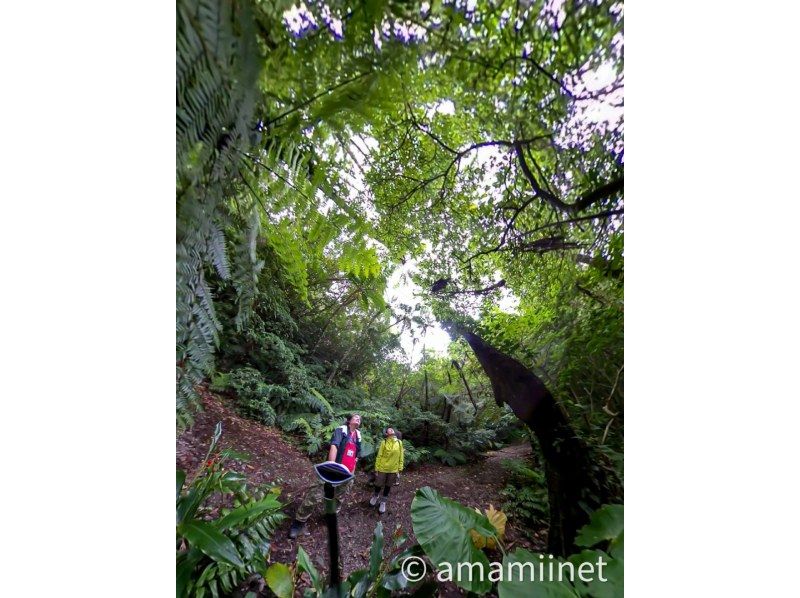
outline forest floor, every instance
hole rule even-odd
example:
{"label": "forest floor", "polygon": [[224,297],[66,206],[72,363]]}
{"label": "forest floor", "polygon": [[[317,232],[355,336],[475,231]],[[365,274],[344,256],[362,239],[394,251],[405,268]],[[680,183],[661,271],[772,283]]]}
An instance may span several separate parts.
{"label": "forest floor", "polygon": [[[275,533],[270,554],[270,561],[290,563],[295,560],[298,546],[302,546],[320,571],[327,571],[327,534],[322,514],[310,519],[304,533],[295,540],[289,540],[287,535],[291,517],[307,489],[316,480],[310,458],[295,446],[279,429],[267,427],[238,416],[226,399],[203,390],[203,412],[196,415],[195,424],[176,439],[176,466],[187,472],[187,479],[192,479],[207,451],[215,425],[222,420],[221,447],[249,453],[251,459],[238,469],[247,475],[250,485],[274,483],[282,487],[280,498],[286,505],[287,518]],[[499,509],[502,501],[501,492],[509,475],[501,463],[502,459],[525,458],[532,450],[526,442],[486,453],[479,461],[468,465],[453,467],[433,463],[409,466],[401,475],[400,485],[392,488],[387,504],[387,512],[381,515],[367,503],[372,491],[366,472],[357,472],[355,485],[346,497],[338,521],[344,578],[353,571],[367,566],[374,528],[379,520],[383,521],[385,535],[391,535],[397,526],[414,539],[409,507],[417,489],[428,485],[443,495],[470,507],[488,508],[491,503]],[[519,546],[532,550],[543,551],[546,544],[546,523],[525,537],[510,518],[507,524],[505,546],[507,550]],[[460,591],[454,587],[440,588],[440,595],[458,595]]]}

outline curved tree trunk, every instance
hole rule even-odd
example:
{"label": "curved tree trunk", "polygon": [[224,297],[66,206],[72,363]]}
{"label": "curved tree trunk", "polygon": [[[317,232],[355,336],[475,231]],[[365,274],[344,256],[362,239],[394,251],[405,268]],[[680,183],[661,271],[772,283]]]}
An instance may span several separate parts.
{"label": "curved tree trunk", "polygon": [[536,435],[544,460],[550,507],[550,525],[547,550],[556,555],[567,555],[576,551],[574,540],[579,529],[590,520],[587,512],[615,499],[614,492],[609,490],[610,485],[603,478],[603,468],[598,467],[588,446],[577,435],[569,423],[567,416],[540,379],[518,361],[487,344],[477,335],[457,324],[447,323],[450,328],[466,339],[491,382],[496,404],[507,403],[516,416],[530,427]]}

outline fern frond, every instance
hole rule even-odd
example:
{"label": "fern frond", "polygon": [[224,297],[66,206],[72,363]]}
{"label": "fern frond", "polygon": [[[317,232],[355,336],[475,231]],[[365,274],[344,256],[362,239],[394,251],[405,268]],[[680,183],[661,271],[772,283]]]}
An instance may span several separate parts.
{"label": "fern frond", "polygon": [[310,387],[310,396],[308,398],[309,403],[317,410],[321,413],[328,415],[332,415],[334,411],[333,408],[323,395],[319,393],[316,389]]}
{"label": "fern frond", "polygon": [[212,371],[214,351],[218,342],[221,326],[215,312],[212,294],[205,277],[205,268],[213,268],[223,280],[231,275],[224,232],[228,219],[225,200],[231,193],[230,183],[241,161],[241,150],[249,146],[249,130],[259,90],[257,82],[263,63],[255,33],[256,28],[251,5],[247,1],[234,4],[217,0],[179,0],[177,4],[176,67],[176,143],[178,174],[176,281],[176,324],[179,372],[176,386],[178,423],[183,426],[191,420],[191,408],[199,403],[195,390],[196,384]]}

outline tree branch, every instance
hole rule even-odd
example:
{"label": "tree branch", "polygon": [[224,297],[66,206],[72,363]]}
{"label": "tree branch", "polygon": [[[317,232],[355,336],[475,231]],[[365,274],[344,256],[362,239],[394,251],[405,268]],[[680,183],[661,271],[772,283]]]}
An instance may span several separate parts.
{"label": "tree branch", "polygon": [[537,196],[541,196],[548,204],[558,210],[569,213],[577,213],[588,207],[599,200],[604,199],[621,191],[624,187],[624,177],[622,176],[594,190],[589,192],[580,198],[573,204],[567,204],[541,186],[528,165],[522,150],[522,145],[515,143],[514,148],[516,154],[522,171]]}
{"label": "tree branch", "polygon": [[495,290],[503,287],[507,284],[504,278],[482,289],[475,289],[477,290],[470,289],[459,291],[453,291],[441,294],[444,296],[453,296],[462,294],[466,294],[483,295]]}

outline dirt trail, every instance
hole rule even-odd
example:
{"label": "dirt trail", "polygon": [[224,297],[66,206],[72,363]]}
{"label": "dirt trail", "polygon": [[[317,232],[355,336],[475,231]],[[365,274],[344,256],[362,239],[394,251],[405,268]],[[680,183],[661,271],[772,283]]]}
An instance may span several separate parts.
{"label": "dirt trail", "polygon": [[[401,484],[392,488],[385,514],[381,515],[368,502],[371,492],[366,472],[357,472],[355,486],[346,498],[339,517],[339,527],[344,576],[357,569],[367,567],[373,531],[379,519],[383,521],[385,533],[390,534],[398,525],[413,538],[410,511],[411,502],[417,489],[428,485],[443,495],[458,501],[467,506],[485,508],[492,504],[499,508],[507,474],[500,461],[507,458],[522,458],[530,454],[530,446],[527,442],[487,453],[482,460],[466,466],[452,467],[436,464],[413,465],[401,474]],[[250,484],[276,483],[282,486],[281,500],[288,505],[284,511],[291,516],[307,488],[315,479],[311,461],[275,428],[268,428],[238,416],[224,400],[204,391],[203,396],[204,411],[196,417],[194,426],[176,439],[176,464],[191,477],[205,455],[216,422],[223,421],[222,446],[249,453],[252,459],[240,469],[247,474]],[[309,520],[305,533],[294,542],[287,538],[289,519],[276,532],[271,549],[271,561],[294,562],[298,545],[302,546],[321,570],[327,570],[327,536],[322,514]],[[505,544],[508,549],[517,546],[542,550],[546,539],[546,522],[533,535],[535,541],[529,541],[509,520]]]}

